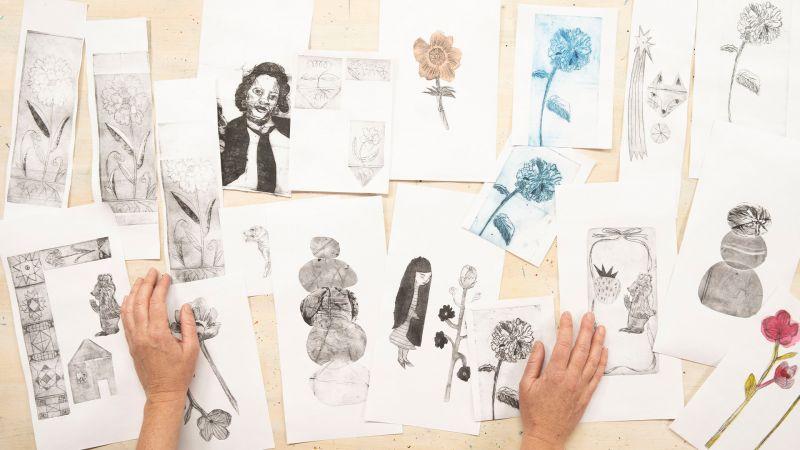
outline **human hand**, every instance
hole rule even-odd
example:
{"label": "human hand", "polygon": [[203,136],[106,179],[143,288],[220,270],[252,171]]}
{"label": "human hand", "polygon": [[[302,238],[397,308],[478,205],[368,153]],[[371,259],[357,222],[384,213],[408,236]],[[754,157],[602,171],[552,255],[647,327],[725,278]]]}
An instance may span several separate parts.
{"label": "human hand", "polygon": [[561,315],[558,328],[557,339],[548,365],[543,369],[545,350],[541,342],[537,341],[527,363],[526,368],[520,383],[520,409],[523,425],[522,449],[563,449],[569,436],[577,425],[590,401],[592,396],[604,373],[608,357],[607,348],[603,347],[606,329],[602,326],[594,328],[595,316],[590,312],[583,316],[575,345],[572,347],[573,325],[571,314],[566,312]]}

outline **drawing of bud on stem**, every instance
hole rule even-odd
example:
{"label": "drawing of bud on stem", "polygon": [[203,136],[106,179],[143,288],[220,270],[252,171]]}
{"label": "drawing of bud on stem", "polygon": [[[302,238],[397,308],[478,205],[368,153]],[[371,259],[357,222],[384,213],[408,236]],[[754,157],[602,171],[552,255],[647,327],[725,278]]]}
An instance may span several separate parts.
{"label": "drawing of bud on stem", "polygon": [[[769,316],[763,319],[761,326],[762,333],[767,340],[774,343],[771,361],[757,382],[753,373],[747,377],[744,385],[745,389],[745,398],[739,406],[720,427],[716,433],[706,442],[705,447],[710,448],[715,444],[731,424],[740,414],[758,391],[774,383],[783,389],[790,389],[794,383],[794,376],[798,366],[789,366],[786,360],[796,357],[798,352],[790,352],[779,356],[779,347],[789,348],[795,345],[800,339],[799,331],[800,325],[796,322],[791,320],[790,314],[784,310],[779,310],[775,316]],[[780,362],[771,380],[766,380],[775,364]]]}
{"label": "drawing of bud on stem", "polygon": [[445,129],[450,129],[443,105],[443,97],[455,98],[455,89],[449,86],[442,86],[440,80],[451,82],[455,79],[455,71],[460,65],[462,54],[461,50],[453,47],[453,37],[444,35],[441,31],[436,31],[431,35],[430,44],[420,37],[414,43],[413,50],[415,58],[419,64],[419,76],[429,80],[435,80],[435,86],[428,87],[423,93],[436,97],[438,104],[438,110]]}
{"label": "drawing of bud on stem", "polygon": [[555,94],[548,98],[554,77],[558,71],[571,72],[584,68],[589,62],[592,51],[591,37],[579,28],[569,29],[561,28],[552,35],[548,52],[552,67],[550,72],[543,69],[535,70],[532,75],[534,79],[547,79],[543,95],[539,117],[538,138],[538,146],[543,146],[542,130],[545,107],[550,111],[567,122],[571,121],[570,104]]}
{"label": "drawing of bud on stem", "polygon": [[[237,413],[239,412],[238,403],[225,382],[208,349],[206,341],[215,337],[219,332],[221,325],[217,320],[218,313],[214,307],[208,307],[205,298],[199,297],[190,303],[194,315],[198,338],[201,351],[209,364],[220,384],[229,401]],[[180,308],[174,312],[175,317],[175,321],[170,324],[171,332],[177,336],[181,336],[180,319]]]}
{"label": "drawing of bud on stem", "polygon": [[739,46],[732,44],[726,44],[721,47],[721,51],[735,54],[734,62],[730,80],[728,100],[728,121],[732,123],[732,95],[735,82],[757,95],[760,93],[761,85],[759,77],[754,73],[748,70],[737,71],[742,53],[746,45],[768,45],[780,37],[782,24],[782,10],[768,2],[761,3],[751,3],[747,5],[740,15],[738,26],[741,42]]}
{"label": "drawing of bud on stem", "polygon": [[[439,319],[455,330],[455,340],[442,331],[435,333],[434,342],[436,347],[443,349],[448,342],[451,346],[451,359],[444,397],[444,402],[449,402],[451,392],[453,375],[456,363],[460,362],[461,366],[455,375],[463,381],[468,381],[471,374],[466,358],[459,350],[462,340],[467,335],[462,335],[465,308],[468,291],[474,287],[477,281],[477,271],[473,266],[465,265],[461,270],[459,281],[462,292],[460,300],[457,298],[455,286],[450,288],[450,292],[453,302],[459,310],[456,323],[451,320],[457,316],[451,305],[443,305],[438,314]],[[480,299],[480,293],[474,293],[472,301]]]}
{"label": "drawing of bud on stem", "polygon": [[518,318],[512,320],[499,322],[495,327],[491,336],[491,348],[498,360],[497,365],[484,364],[479,367],[479,372],[494,372],[492,395],[492,419],[495,420],[495,401],[500,401],[514,408],[519,409],[519,395],[517,390],[506,386],[502,387],[498,391],[497,386],[500,369],[503,362],[512,363],[527,359],[531,352],[534,341],[533,331],[530,324]]}
{"label": "drawing of bud on stem", "polygon": [[214,409],[207,413],[197,402],[189,390],[187,390],[187,397],[189,401],[186,412],[184,416],[184,425],[188,423],[194,409],[195,409],[201,414],[197,421],[197,425],[201,436],[207,442],[211,440],[212,436],[220,440],[226,440],[229,436],[229,431],[227,427],[231,424],[231,414],[221,409]]}
{"label": "drawing of bud on stem", "polygon": [[550,163],[541,158],[537,157],[528,161],[517,171],[516,180],[513,192],[500,183],[493,184],[494,189],[504,196],[500,203],[488,218],[480,231],[479,235],[483,235],[489,224],[493,223],[499,232],[505,243],[509,246],[515,231],[515,226],[507,214],[498,212],[516,195],[520,194],[528,201],[536,203],[542,203],[553,199],[556,186],[562,183],[562,176],[556,164]]}

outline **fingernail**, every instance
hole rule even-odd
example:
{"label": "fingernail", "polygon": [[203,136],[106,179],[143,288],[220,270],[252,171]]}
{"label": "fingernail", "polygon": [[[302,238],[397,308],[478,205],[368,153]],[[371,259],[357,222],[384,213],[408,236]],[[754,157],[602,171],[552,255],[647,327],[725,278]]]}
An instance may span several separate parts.
{"label": "fingernail", "polygon": [[592,311],[590,311],[586,313],[585,316],[588,321],[595,322],[595,317]]}
{"label": "fingernail", "polygon": [[603,325],[599,325],[597,329],[598,334],[599,334],[602,336],[604,336],[606,331],[605,327]]}

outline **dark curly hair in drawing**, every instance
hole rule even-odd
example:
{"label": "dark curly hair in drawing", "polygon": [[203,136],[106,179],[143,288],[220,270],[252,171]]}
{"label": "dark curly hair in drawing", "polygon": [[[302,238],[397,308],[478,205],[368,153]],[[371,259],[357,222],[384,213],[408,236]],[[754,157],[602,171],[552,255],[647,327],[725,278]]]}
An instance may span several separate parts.
{"label": "dark curly hair in drawing", "polygon": [[289,111],[289,105],[288,96],[290,89],[287,75],[283,67],[277,63],[266,62],[254,66],[252,70],[244,76],[235,93],[235,103],[238,109],[244,113],[247,109],[246,98],[247,92],[259,76],[263,75],[267,75],[276,79],[279,87],[279,97],[277,105],[279,111],[285,113]]}

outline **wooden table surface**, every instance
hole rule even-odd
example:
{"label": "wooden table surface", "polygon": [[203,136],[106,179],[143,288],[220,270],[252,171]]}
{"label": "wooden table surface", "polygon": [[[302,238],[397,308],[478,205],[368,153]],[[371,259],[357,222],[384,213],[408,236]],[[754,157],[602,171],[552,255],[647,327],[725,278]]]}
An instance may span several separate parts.
{"label": "wooden table surface", "polygon": [[[192,77],[196,74],[203,0],[89,0],[88,19],[146,17],[150,19],[151,56],[154,81]],[[26,388],[17,348],[10,303],[4,279],[0,278],[0,422],[0,448],[31,448],[35,446]],[[403,435],[325,441],[294,445],[293,448],[349,449],[378,448],[430,449],[437,448],[517,448],[520,442],[521,426],[517,419],[483,423],[478,437],[406,426]],[[379,0],[316,0],[311,35],[311,48],[322,50],[376,50],[378,43]],[[641,421],[585,424],[579,426],[567,446],[572,449],[666,449],[690,447],[668,429],[668,421]],[[620,7],[615,76],[614,151],[582,151],[597,162],[589,182],[616,181],[618,171],[618,149],[621,132],[632,1],[624,0],[538,0],[536,4]],[[277,447],[286,449],[279,364],[273,297],[250,297],[251,307],[269,405],[269,410]],[[0,154],[0,179],[4,180],[10,139],[13,90],[23,0],[0,0],[0,141],[4,147]],[[556,251],[552,250],[539,269],[508,253],[506,257],[500,296],[504,298],[558,294]],[[497,137],[498,151],[510,132],[512,103],[516,10],[517,0],[502,0],[498,97],[499,105]],[[91,203],[91,146],[85,75],[81,75],[74,168],[69,206]],[[685,397],[691,397],[711,371],[710,367],[683,362]],[[679,216],[679,235],[683,232],[696,183],[685,179],[685,164]],[[233,206],[278,200],[265,195],[225,191],[225,206]],[[136,261],[126,263],[131,280],[144,275],[148,267],[166,268],[162,261]],[[387,237],[390,230],[396,182],[391,182],[390,194],[383,199]],[[451,183],[427,183],[449,189],[478,192],[479,184]],[[135,440],[106,447],[116,449],[135,448]],[[793,285],[794,294],[800,293],[800,277],[796,276]],[[313,196],[298,194],[295,198]]]}

